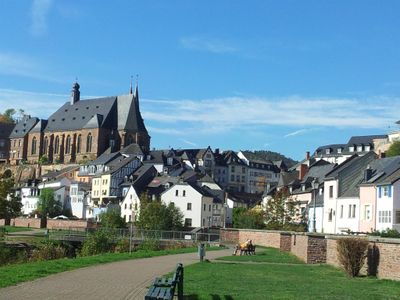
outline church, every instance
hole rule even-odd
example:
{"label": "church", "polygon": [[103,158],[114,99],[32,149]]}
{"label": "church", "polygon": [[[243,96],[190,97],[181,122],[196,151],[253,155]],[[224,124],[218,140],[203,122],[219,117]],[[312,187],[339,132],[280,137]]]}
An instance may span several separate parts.
{"label": "church", "polygon": [[78,163],[95,159],[108,149],[113,152],[135,143],[139,145],[146,154],[150,148],[150,137],[146,129],[139,107],[139,95],[137,83],[134,92],[131,85],[129,95],[112,96],[108,97],[84,100],[80,100],[80,86],[76,81],[72,88],[70,100],[63,105],[46,120],[26,116],[16,124],[10,135],[10,164],[17,165],[24,161],[31,163],[45,162],[52,163]]}

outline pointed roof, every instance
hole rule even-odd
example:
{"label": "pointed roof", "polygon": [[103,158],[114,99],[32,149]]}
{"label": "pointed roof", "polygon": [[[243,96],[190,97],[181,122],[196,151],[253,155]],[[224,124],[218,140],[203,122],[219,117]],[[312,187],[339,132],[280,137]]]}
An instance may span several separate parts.
{"label": "pointed roof", "polygon": [[88,129],[96,128],[100,128],[103,120],[103,115],[97,114],[95,114],[86,124],[83,128]]}

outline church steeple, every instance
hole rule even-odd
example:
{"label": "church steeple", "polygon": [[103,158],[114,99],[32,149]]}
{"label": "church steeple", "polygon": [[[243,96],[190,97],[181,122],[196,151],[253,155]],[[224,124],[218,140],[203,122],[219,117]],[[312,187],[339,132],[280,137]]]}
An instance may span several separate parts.
{"label": "church steeple", "polygon": [[70,104],[72,105],[74,104],[80,100],[80,92],[79,90],[80,86],[77,82],[77,80],[76,80],[72,87],[71,93],[71,97]]}
{"label": "church steeple", "polygon": [[132,77],[134,76],[131,76],[130,85],[130,89],[129,94],[133,94],[132,83]]}
{"label": "church steeple", "polygon": [[134,94],[134,98],[137,103],[139,100],[138,84],[138,75],[136,75],[136,82]]}

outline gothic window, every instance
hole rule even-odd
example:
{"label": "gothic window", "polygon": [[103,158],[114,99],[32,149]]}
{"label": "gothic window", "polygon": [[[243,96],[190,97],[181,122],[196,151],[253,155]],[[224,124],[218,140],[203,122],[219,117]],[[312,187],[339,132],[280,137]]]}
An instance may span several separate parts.
{"label": "gothic window", "polygon": [[71,152],[71,137],[68,135],[66,139],[66,143],[65,152],[66,154],[70,154]]}
{"label": "gothic window", "polygon": [[44,139],[43,152],[45,154],[47,154],[48,144],[48,138],[47,135]]}
{"label": "gothic window", "polygon": [[37,154],[36,153],[37,142],[36,137],[33,137],[32,141],[32,145],[30,146],[32,146],[31,153],[33,155]]}
{"label": "gothic window", "polygon": [[91,152],[92,150],[92,136],[90,132],[87,137],[86,150],[86,152]]}
{"label": "gothic window", "polygon": [[60,145],[59,137],[58,135],[55,139],[54,149],[54,153],[57,154],[59,153],[59,149]]}
{"label": "gothic window", "polygon": [[77,138],[76,151],[78,153],[82,152],[81,151],[81,135],[79,134]]}
{"label": "gothic window", "polygon": [[127,145],[129,145],[133,143],[133,139],[132,135],[129,135],[127,139]]}

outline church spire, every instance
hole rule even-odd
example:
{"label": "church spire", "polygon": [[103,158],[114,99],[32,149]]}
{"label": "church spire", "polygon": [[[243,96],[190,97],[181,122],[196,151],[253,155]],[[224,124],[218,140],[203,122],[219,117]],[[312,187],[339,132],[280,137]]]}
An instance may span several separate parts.
{"label": "church spire", "polygon": [[131,76],[130,85],[130,89],[129,94],[133,94],[132,84],[132,80],[133,76]]}
{"label": "church spire", "polygon": [[136,83],[134,95],[135,100],[138,101],[139,99],[138,84],[138,75],[136,75]]}

